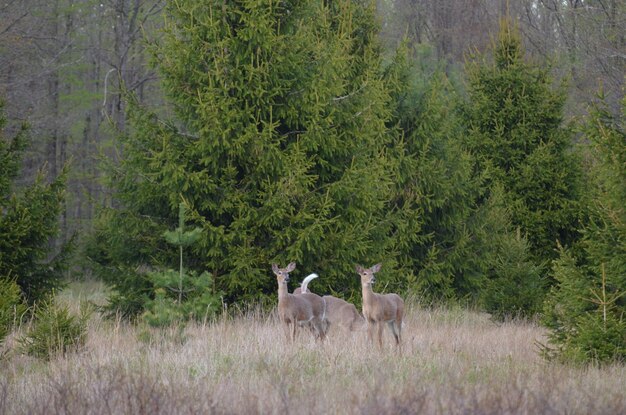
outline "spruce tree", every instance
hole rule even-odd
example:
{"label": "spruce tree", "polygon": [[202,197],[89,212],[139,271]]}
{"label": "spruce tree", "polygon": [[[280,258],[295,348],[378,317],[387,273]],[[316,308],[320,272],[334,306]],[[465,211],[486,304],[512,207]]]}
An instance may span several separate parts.
{"label": "spruce tree", "polygon": [[185,203],[179,203],[179,226],[173,231],[167,231],[162,235],[169,244],[177,246],[179,254],[179,265],[178,270],[168,269],[148,273],[148,278],[154,287],[155,299],[147,302],[145,306],[146,310],[142,316],[147,323],[153,326],[166,326],[176,322],[180,323],[192,319],[200,320],[211,318],[221,306],[220,293],[215,293],[211,276],[206,271],[199,275],[192,271],[184,270],[184,248],[196,243],[201,236],[202,229],[197,227],[189,231],[185,230]]}
{"label": "spruce tree", "polygon": [[466,300],[482,304],[486,310],[501,318],[507,315],[523,313],[536,291],[529,285],[523,293],[500,286],[485,296],[485,286],[500,284],[501,279],[511,277],[517,280],[515,287],[520,285],[519,280],[532,280],[538,287],[538,277],[530,262],[526,238],[516,234],[502,199],[502,192],[494,190],[486,202],[482,201],[484,190],[484,178],[473,174],[473,158],[462,146],[463,128],[456,109],[459,104],[459,96],[443,74],[419,69],[419,64],[409,59],[407,51],[402,46],[386,71],[386,80],[392,93],[394,113],[389,126],[399,139],[393,149],[398,160],[394,193],[389,208],[394,227],[389,243],[398,254],[398,267],[405,272],[405,285],[423,301]]}
{"label": "spruce tree", "polygon": [[571,151],[572,130],[564,125],[563,112],[566,97],[564,85],[555,88],[548,69],[526,60],[518,30],[507,18],[501,22],[499,35],[495,42],[492,59],[475,57],[467,64],[468,87],[468,99],[462,111],[467,128],[466,146],[476,157],[476,173],[483,176],[488,190],[494,184],[500,185],[505,191],[504,197],[513,223],[530,242],[530,249],[539,264],[555,258],[557,241],[568,247],[578,236],[576,229],[579,214],[580,174],[576,158]]}
{"label": "spruce tree", "polygon": [[458,144],[460,130],[458,120],[454,113],[456,95],[444,75],[436,73],[428,75],[418,70],[403,45],[399,48],[393,61],[386,70],[386,80],[392,95],[393,116],[388,123],[398,140],[390,149],[397,160],[393,196],[390,202],[389,212],[394,228],[388,242],[397,253],[398,265],[406,275],[408,288],[425,300],[453,299],[476,293],[479,285],[480,275],[469,257],[469,248],[472,230],[467,225],[474,219],[477,184],[471,174],[471,158]]}
{"label": "spruce tree", "polygon": [[548,356],[567,361],[580,362],[626,360],[626,186],[626,129],[624,125],[626,114],[626,99],[623,99],[621,117],[611,114],[602,100],[592,106],[589,116],[584,125],[583,132],[588,145],[590,164],[587,180],[590,197],[588,204],[589,220],[581,228],[582,238],[576,249],[561,249],[559,258],[554,262],[553,269],[558,283],[552,290],[546,303],[543,323],[550,329],[549,342],[545,350]]}
{"label": "spruce tree", "polygon": [[6,119],[3,112],[4,104],[0,101],[0,278],[4,281],[0,286],[6,286],[7,281],[14,281],[20,288],[25,299],[31,304],[50,295],[54,289],[60,287],[71,249],[71,243],[65,245],[57,252],[51,252],[49,241],[59,232],[59,215],[63,206],[66,170],[48,184],[44,168],[40,171],[33,184],[15,190],[13,181],[19,173],[21,157],[27,144],[27,126],[23,125],[15,136],[9,139],[3,136]]}
{"label": "spruce tree", "polygon": [[268,271],[271,263],[297,262],[296,276],[318,271],[322,291],[330,286],[350,292],[359,288],[353,264],[387,260],[385,240],[391,226],[384,213],[391,190],[390,176],[394,164],[387,151],[387,122],[389,97],[382,82],[372,2],[273,1],[267,0],[225,1],[184,0],[168,3],[166,28],[163,39],[151,47],[175,116],[167,119],[157,116],[157,111],[132,103],[129,115],[132,131],[122,139],[124,157],[112,177],[121,208],[104,212],[90,253],[103,269],[111,266],[123,279],[108,273],[110,283],[139,297],[150,291],[146,281],[133,273],[137,265],[155,260],[171,265],[175,259],[167,254],[158,236],[177,221],[175,213],[182,196],[189,206],[189,220],[203,229],[201,240],[189,248],[189,268],[211,273],[219,290],[226,292],[226,301],[257,298],[261,294],[273,294],[276,286]]}

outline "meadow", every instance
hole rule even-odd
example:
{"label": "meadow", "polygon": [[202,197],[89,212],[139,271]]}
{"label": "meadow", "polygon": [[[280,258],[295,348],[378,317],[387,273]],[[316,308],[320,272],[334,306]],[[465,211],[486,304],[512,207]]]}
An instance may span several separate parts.
{"label": "meadow", "polygon": [[[274,312],[263,312],[258,308],[232,313],[215,321],[157,330],[93,316],[89,321],[87,343],[80,351],[56,357],[48,362],[13,353],[0,360],[0,414],[220,414],[400,414],[405,413],[444,414],[626,414],[626,369],[624,365],[576,367],[547,362],[539,356],[537,343],[545,341],[545,331],[534,322],[520,321],[494,323],[486,314],[457,308],[423,307],[411,300],[408,304],[401,351],[396,350],[390,333],[386,331],[383,351],[368,342],[366,333],[331,330],[324,345],[315,341],[309,332],[302,331],[294,343],[288,343]],[[83,292],[60,293],[60,299],[75,305],[81,300],[101,300],[101,291]],[[14,341],[17,334],[8,339],[8,347]]]}

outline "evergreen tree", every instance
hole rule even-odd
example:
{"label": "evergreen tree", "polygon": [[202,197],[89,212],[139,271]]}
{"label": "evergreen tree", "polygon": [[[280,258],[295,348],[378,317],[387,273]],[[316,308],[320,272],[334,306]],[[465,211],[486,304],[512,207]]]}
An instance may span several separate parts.
{"label": "evergreen tree", "polygon": [[[474,159],[461,147],[462,125],[456,110],[459,98],[444,75],[416,69],[419,65],[410,61],[402,46],[387,69],[386,79],[392,92],[394,114],[389,126],[401,137],[394,149],[398,162],[395,193],[389,205],[395,227],[389,242],[398,253],[398,266],[408,275],[408,287],[426,301],[440,301],[444,299],[470,299],[474,302],[480,301],[488,311],[499,317],[514,313],[524,312],[536,291],[528,283],[522,296],[516,288],[523,285],[522,281],[533,281],[534,286],[540,286],[539,277],[529,260],[529,253],[526,239],[515,233],[506,208],[503,204],[501,191],[494,190],[485,203],[481,201],[483,189],[483,178],[472,174]],[[515,280],[507,286],[501,284],[503,277]]]}
{"label": "evergreen tree", "polygon": [[593,106],[583,131],[589,143],[590,167],[587,180],[591,194],[589,205],[589,220],[581,229],[582,237],[577,249],[561,249],[560,254],[553,267],[558,284],[552,289],[545,307],[544,324],[550,329],[549,344],[545,350],[548,356],[576,362],[625,360],[626,355],[626,186],[626,129],[623,124],[626,113],[626,99],[623,100],[621,117],[612,115],[601,101]]}
{"label": "evergreen tree", "polygon": [[143,316],[144,321],[153,326],[164,326],[177,322],[182,322],[192,319],[200,320],[212,317],[221,305],[219,294],[214,292],[211,275],[205,271],[199,275],[192,271],[185,271],[184,266],[183,256],[184,248],[196,243],[201,236],[202,228],[195,228],[189,231],[185,230],[185,204],[180,202],[179,211],[179,226],[173,231],[166,231],[163,236],[169,244],[177,246],[179,253],[179,267],[178,271],[171,269],[160,271],[150,272],[147,276],[155,288],[155,299],[147,302]]}
{"label": "evergreen tree", "polygon": [[526,61],[518,31],[508,19],[501,21],[500,32],[495,44],[492,59],[475,59],[467,65],[467,73],[469,81],[468,100],[461,110],[468,130],[465,144],[477,159],[475,171],[484,177],[488,189],[496,183],[505,190],[504,196],[514,226],[519,227],[530,243],[530,249],[538,262],[542,263],[555,257],[557,241],[568,247],[578,236],[576,229],[579,212],[580,174],[576,158],[571,151],[572,134],[570,129],[563,126],[563,109],[566,97],[564,87],[552,88],[553,81],[547,69]]}
{"label": "evergreen tree", "polygon": [[402,268],[408,279],[408,287],[426,300],[452,299],[477,293],[480,277],[469,256],[472,234],[471,223],[474,218],[477,183],[471,176],[471,158],[459,147],[458,139],[460,132],[458,120],[454,113],[456,95],[443,75],[435,73],[429,76],[416,69],[417,65],[410,61],[404,45],[397,51],[394,61],[387,67],[386,80],[391,93],[394,112],[389,124],[399,141],[391,148],[397,161],[395,186],[389,209],[394,229],[388,242],[398,254],[398,266]]}
{"label": "evergreen tree", "polygon": [[66,171],[47,184],[44,169],[40,171],[33,184],[18,191],[13,189],[13,181],[19,173],[21,156],[26,144],[27,128],[25,124],[13,138],[9,139],[2,136],[6,122],[3,110],[4,104],[0,102],[0,279],[7,281],[15,281],[19,286],[25,299],[31,304],[46,297],[56,288],[60,287],[71,249],[71,243],[63,246],[60,252],[51,252],[49,240],[57,234],[59,229],[58,220],[63,204]]}
{"label": "evergreen tree", "polygon": [[[271,262],[297,261],[299,272],[320,272],[320,290],[330,286],[352,292],[359,287],[353,268],[355,263],[387,260],[385,241],[391,226],[384,213],[391,191],[393,160],[387,153],[389,100],[381,75],[373,2],[272,1],[268,0],[220,1],[184,0],[167,4],[168,21],[163,40],[152,45],[156,63],[162,75],[164,88],[175,110],[174,120],[162,120],[155,112],[132,103],[129,116],[133,131],[123,138],[123,159],[112,178],[122,208],[105,212],[89,254],[104,268],[116,270],[107,277],[122,293],[136,292],[135,300],[150,291],[145,279],[133,274],[137,265],[158,261],[171,266],[174,259],[167,254],[159,235],[176,221],[174,213],[182,196],[188,203],[190,220],[203,229],[201,240],[189,248],[189,268],[209,271],[228,301],[257,298],[260,293],[273,294],[276,286],[268,271]],[[142,302],[127,298],[134,305]]]}

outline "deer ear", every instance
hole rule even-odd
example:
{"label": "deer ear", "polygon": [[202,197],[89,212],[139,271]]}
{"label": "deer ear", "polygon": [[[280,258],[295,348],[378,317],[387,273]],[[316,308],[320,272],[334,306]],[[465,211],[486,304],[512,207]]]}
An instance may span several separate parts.
{"label": "deer ear", "polygon": [[277,273],[279,268],[278,269],[278,265],[274,263],[273,265],[272,263],[272,271],[275,273]]}
{"label": "deer ear", "polygon": [[296,263],[294,262],[290,262],[292,263],[289,263],[286,269],[287,272],[291,272],[292,271],[296,268]]}
{"label": "deer ear", "polygon": [[379,264],[377,264],[371,267],[371,269],[372,273],[376,273],[377,272],[381,269],[382,265],[380,262]]}
{"label": "deer ear", "polygon": [[363,267],[359,265],[356,265],[356,271],[359,275],[360,274],[363,272]]}

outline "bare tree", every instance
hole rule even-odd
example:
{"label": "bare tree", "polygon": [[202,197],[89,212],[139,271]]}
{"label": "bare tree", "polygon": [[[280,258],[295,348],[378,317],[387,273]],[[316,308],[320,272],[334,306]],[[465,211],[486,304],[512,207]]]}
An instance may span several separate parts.
{"label": "bare tree", "polygon": [[[137,92],[139,99],[160,96],[147,86],[156,78],[146,64],[142,29],[155,34],[164,0],[51,0],[7,0],[0,5],[0,88],[0,94],[7,102],[7,117],[17,122],[26,121],[31,125],[32,146],[24,161],[22,182],[30,181],[39,166],[46,165],[51,177],[56,176],[66,161],[71,160],[71,171],[68,179],[67,208],[63,218],[63,230],[66,236],[78,228],[89,227],[94,211],[94,204],[101,203],[105,191],[100,183],[97,159],[102,153],[112,156],[115,152],[109,149],[114,146],[114,130],[123,131],[125,127],[125,111],[122,90]],[[107,86],[104,81],[109,73]]]}

